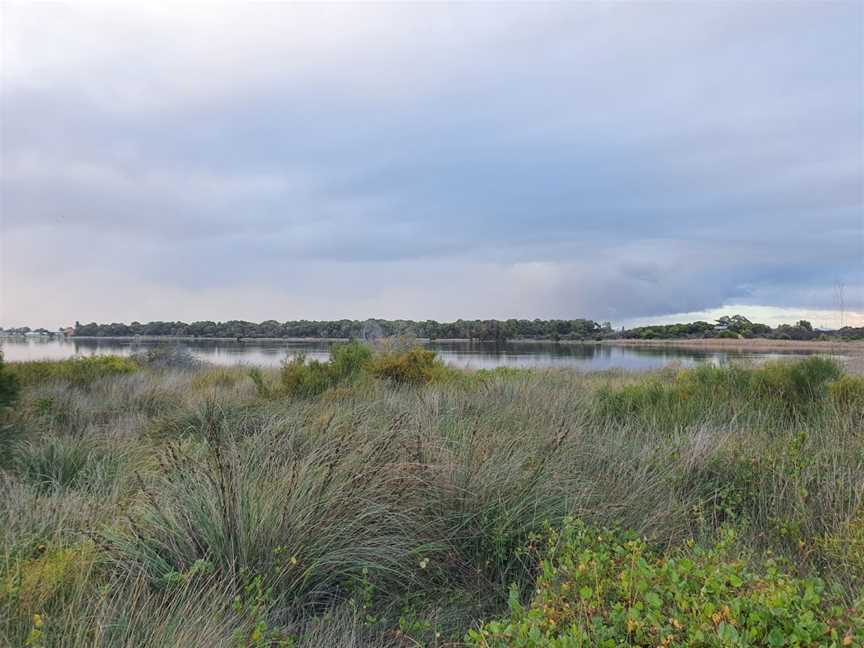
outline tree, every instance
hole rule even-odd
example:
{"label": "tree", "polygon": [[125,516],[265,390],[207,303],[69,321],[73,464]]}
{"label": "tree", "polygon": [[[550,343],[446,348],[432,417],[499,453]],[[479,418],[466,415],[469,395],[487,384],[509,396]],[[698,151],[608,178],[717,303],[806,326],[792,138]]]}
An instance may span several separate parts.
{"label": "tree", "polygon": [[812,324],[809,321],[805,320],[801,320],[797,322],[796,326],[799,328],[812,332],[813,330]]}

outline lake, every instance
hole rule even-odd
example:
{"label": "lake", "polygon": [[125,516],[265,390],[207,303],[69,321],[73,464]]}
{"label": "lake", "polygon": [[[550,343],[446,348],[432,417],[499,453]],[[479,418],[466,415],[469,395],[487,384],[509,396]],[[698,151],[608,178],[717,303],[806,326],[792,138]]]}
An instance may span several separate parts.
{"label": "lake", "polygon": [[[783,352],[725,351],[673,348],[630,347],[593,344],[575,344],[544,342],[509,342],[501,345],[479,342],[452,341],[428,343],[424,346],[436,351],[443,360],[452,366],[473,368],[518,367],[570,367],[588,371],[622,369],[639,371],[655,369],[674,363],[689,367],[701,362],[720,364],[738,360],[762,360],[783,357],[798,357],[806,355],[807,351]],[[278,366],[287,357],[303,351],[311,359],[327,360],[330,341],[278,341],[178,340],[167,341],[120,339],[66,339],[2,338],[0,342],[7,361],[15,361],[68,358],[77,355],[110,354],[125,355],[161,344],[180,345],[202,360],[217,365],[245,364],[263,366]]]}

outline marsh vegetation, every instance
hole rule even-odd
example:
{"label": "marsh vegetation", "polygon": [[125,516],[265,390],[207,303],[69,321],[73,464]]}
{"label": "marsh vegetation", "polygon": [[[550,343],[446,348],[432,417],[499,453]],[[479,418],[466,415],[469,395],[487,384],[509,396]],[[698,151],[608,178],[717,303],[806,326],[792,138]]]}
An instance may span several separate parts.
{"label": "marsh vegetation", "polygon": [[375,351],[353,343],[337,348],[327,364],[296,359],[277,370],[199,366],[168,357],[100,358],[9,364],[2,368],[4,404],[0,464],[0,644],[14,646],[530,646],[844,646],[864,643],[864,378],[850,376],[828,359],[816,357],[791,363],[664,370],[643,374],[506,369],[466,372],[444,366],[430,351],[398,347]]}

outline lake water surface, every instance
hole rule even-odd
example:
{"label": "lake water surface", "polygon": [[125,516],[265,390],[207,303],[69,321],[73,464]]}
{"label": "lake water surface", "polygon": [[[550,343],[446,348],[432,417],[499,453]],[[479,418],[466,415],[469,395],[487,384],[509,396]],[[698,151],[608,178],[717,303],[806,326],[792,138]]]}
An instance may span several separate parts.
{"label": "lake water surface", "polygon": [[[436,351],[445,362],[454,366],[471,368],[520,367],[571,367],[588,371],[606,370],[616,368],[639,371],[659,368],[674,363],[689,367],[701,362],[721,364],[737,360],[759,360],[807,355],[807,351],[785,352],[720,351],[697,349],[634,347],[623,347],[595,344],[577,344],[542,342],[510,342],[503,344],[457,341],[427,343],[427,347]],[[0,343],[6,360],[13,361],[68,358],[77,355],[110,354],[126,355],[159,345],[181,345],[201,360],[218,365],[245,364],[263,366],[278,366],[286,358],[303,351],[309,359],[327,360],[330,341],[274,341],[176,340],[169,341],[118,339],[61,339],[1,338]]]}

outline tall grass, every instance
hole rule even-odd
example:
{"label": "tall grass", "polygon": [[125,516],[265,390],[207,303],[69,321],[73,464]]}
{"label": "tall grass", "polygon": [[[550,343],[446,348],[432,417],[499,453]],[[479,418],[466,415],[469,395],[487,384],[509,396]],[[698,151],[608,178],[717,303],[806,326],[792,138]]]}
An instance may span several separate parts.
{"label": "tall grass", "polygon": [[[527,603],[538,582],[538,544],[574,517],[589,525],[626,528],[647,542],[661,561],[692,545],[712,547],[721,531],[735,528],[735,540],[724,550],[753,566],[754,574],[769,556],[797,578],[821,578],[847,606],[854,606],[864,585],[861,545],[864,491],[863,378],[846,375],[825,359],[751,367],[670,369],[643,375],[621,373],[581,374],[564,370],[456,372],[397,349],[382,357],[356,345],[335,354],[333,363],[297,364],[282,370],[144,367],[81,381],[52,368],[30,376],[3,424],[11,431],[0,480],[0,642],[11,645],[106,646],[437,645],[462,641],[468,629],[501,615],[513,599]],[[292,388],[295,372],[310,389]]]}

